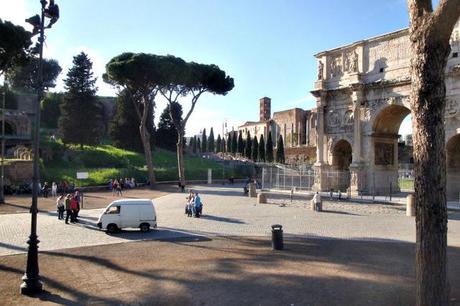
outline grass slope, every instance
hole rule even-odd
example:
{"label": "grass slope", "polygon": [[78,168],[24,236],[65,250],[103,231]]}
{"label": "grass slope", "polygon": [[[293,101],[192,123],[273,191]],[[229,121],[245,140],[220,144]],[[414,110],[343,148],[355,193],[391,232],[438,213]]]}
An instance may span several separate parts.
{"label": "grass slope", "polygon": [[[108,183],[111,178],[134,177],[137,182],[145,182],[147,178],[147,172],[144,155],[138,153],[117,148],[110,145],[90,146],[85,146],[81,150],[79,146],[67,146],[67,149],[61,142],[51,142],[44,140],[42,142],[42,153],[43,161],[41,165],[41,174],[42,180],[59,182],[65,180],[71,182],[75,181],[77,171],[85,171],[89,173],[89,178],[77,182],[77,186],[103,185]],[[153,150],[154,170],[157,181],[166,181],[177,180],[178,176],[177,171],[177,166],[176,153],[170,151],[159,149]],[[213,169],[213,178],[222,178],[223,172],[223,166],[217,162],[197,157],[185,156],[186,180],[202,180],[207,179],[207,169]],[[225,169],[225,173],[227,177],[230,175],[237,177],[241,176],[231,169]]]}

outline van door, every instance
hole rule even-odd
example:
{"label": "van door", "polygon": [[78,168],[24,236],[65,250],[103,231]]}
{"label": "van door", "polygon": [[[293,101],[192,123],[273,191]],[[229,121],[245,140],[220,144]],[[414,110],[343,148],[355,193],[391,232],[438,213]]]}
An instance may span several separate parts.
{"label": "van door", "polygon": [[120,220],[121,216],[121,206],[119,205],[114,205],[109,207],[106,211],[103,216],[103,227],[105,227],[106,228],[108,224],[116,224],[118,228],[121,228],[121,224]]}
{"label": "van door", "polygon": [[122,226],[123,228],[132,227],[139,227],[139,209],[140,209],[139,205],[133,204],[123,205],[122,222]]}

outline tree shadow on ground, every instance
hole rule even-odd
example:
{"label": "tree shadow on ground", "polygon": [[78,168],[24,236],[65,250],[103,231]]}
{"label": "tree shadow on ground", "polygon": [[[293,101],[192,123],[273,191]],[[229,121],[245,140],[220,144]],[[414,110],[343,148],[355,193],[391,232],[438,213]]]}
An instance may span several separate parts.
{"label": "tree shadow on ground", "polygon": [[[165,242],[138,242],[98,247],[88,256],[89,249],[85,249],[45,252],[41,253],[42,269],[50,300],[67,304],[97,301],[101,304],[119,304],[132,303],[164,305],[354,305],[412,305],[415,301],[415,272],[414,268],[415,244],[398,241],[378,241],[306,239],[286,238],[284,251],[271,251],[269,238],[258,238],[228,237],[210,241],[190,241],[186,239],[175,239]],[[126,300],[128,294],[120,294],[113,288],[103,291],[91,290],[84,284],[91,279],[80,279],[82,275],[96,277],[98,272],[111,279],[117,276],[121,281],[112,286],[122,286],[135,300]],[[448,247],[450,284],[457,284],[460,280],[460,248]],[[59,273],[47,266],[56,262],[71,263],[89,274],[67,275],[73,282],[66,282],[66,270]],[[0,261],[0,275],[11,272],[18,280],[23,271],[17,268],[18,261],[11,257],[2,257]],[[452,285],[451,298],[460,298],[460,289]]]}
{"label": "tree shadow on ground", "polygon": [[239,219],[234,218],[222,217],[206,214],[205,214],[200,217],[200,218],[213,221],[230,223],[237,224],[246,224],[246,222],[242,221]]}

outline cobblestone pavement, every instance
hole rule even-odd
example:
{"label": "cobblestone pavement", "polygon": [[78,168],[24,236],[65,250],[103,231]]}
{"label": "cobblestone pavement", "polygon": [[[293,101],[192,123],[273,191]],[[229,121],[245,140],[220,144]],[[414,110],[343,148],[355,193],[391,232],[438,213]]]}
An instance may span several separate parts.
{"label": "cobblestone pavement", "polygon": [[[177,238],[196,235],[213,236],[270,236],[272,224],[282,224],[285,235],[308,237],[368,240],[391,240],[415,242],[415,225],[414,218],[405,216],[404,206],[400,204],[368,204],[330,201],[325,201],[323,205],[324,212],[316,213],[310,210],[307,198],[296,196],[292,202],[284,195],[269,194],[268,204],[255,205],[256,199],[242,196],[241,188],[231,188],[200,186],[194,189],[200,191],[204,206],[204,214],[202,218],[187,218],[184,213],[185,194],[171,194],[155,199],[158,217],[158,230],[147,233],[141,233],[136,229],[123,231],[114,235],[108,235],[96,227],[97,218],[103,209],[81,210],[81,224],[67,225],[62,221],[58,220],[54,212],[40,213],[38,219],[38,234],[40,242],[39,250],[49,250],[118,243],[140,240]],[[0,215],[0,255],[16,254],[26,252],[26,242],[30,229],[30,214],[25,214]],[[449,223],[448,244],[460,246],[460,213],[449,213]],[[278,204],[287,204],[283,208]]]}

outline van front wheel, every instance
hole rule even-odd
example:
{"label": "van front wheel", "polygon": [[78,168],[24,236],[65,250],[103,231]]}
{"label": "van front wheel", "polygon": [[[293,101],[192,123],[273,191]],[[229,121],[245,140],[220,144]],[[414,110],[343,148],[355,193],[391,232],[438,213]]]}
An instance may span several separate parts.
{"label": "van front wheel", "polygon": [[146,223],[142,223],[140,226],[141,233],[142,232],[148,232],[150,229],[150,225]]}
{"label": "van front wheel", "polygon": [[107,227],[107,233],[111,234],[115,233],[118,229],[117,225],[113,224],[109,224]]}

